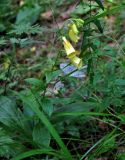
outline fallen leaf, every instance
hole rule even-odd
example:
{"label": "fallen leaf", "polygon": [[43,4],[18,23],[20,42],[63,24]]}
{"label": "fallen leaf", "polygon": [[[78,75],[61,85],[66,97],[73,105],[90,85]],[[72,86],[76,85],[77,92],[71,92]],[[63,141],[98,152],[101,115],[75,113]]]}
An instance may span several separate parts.
{"label": "fallen leaf", "polygon": [[50,9],[49,11],[42,13],[41,16],[43,19],[50,20],[52,16],[52,11]]}

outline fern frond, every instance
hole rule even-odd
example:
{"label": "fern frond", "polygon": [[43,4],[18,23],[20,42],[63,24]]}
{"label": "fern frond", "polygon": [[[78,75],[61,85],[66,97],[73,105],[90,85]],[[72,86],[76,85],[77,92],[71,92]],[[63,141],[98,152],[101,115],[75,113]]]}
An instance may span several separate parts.
{"label": "fern frond", "polygon": [[11,31],[10,30],[9,34],[13,34],[20,35],[25,33],[26,34],[30,34],[41,33],[42,31],[41,27],[38,25],[37,24],[32,26],[29,24],[21,24],[19,25],[15,25]]}

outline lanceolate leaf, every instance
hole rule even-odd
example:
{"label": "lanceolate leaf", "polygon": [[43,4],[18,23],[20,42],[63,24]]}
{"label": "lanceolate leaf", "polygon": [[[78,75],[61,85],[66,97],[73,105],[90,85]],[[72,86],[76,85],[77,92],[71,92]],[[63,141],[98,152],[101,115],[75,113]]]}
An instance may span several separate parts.
{"label": "lanceolate leaf", "polygon": [[27,92],[27,95],[19,94],[17,93],[20,97],[24,103],[25,103],[35,112],[37,116],[45,126],[48,130],[52,136],[56,141],[60,147],[63,152],[64,156],[69,160],[72,160],[72,157],[70,153],[65,145],[61,139],[61,138],[51,123],[48,119],[46,115],[45,116],[44,112],[39,109],[40,105],[38,100],[37,99],[32,93],[29,89]]}
{"label": "lanceolate leaf", "polygon": [[102,0],[95,0],[96,2],[102,10],[104,10],[104,6],[103,5]]}
{"label": "lanceolate leaf", "polygon": [[95,21],[94,19],[94,23],[98,28],[98,30],[102,33],[103,33],[103,29],[99,20],[97,18]]}
{"label": "lanceolate leaf", "polygon": [[56,157],[60,157],[61,156],[54,151],[55,150],[45,149],[35,149],[37,150],[33,150],[25,152],[21,154],[16,157],[11,159],[12,160],[19,160],[30,157],[36,155],[45,154],[52,155]]}
{"label": "lanceolate leaf", "polygon": [[37,146],[39,146],[39,148],[47,148],[49,146],[50,142],[50,136],[49,132],[45,127],[40,124],[38,124],[34,126],[33,133],[33,139]]}

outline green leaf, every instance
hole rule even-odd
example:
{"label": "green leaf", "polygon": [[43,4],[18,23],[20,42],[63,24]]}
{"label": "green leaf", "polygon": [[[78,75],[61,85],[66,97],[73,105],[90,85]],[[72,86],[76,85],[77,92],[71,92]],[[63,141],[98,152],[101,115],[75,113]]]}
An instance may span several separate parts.
{"label": "green leaf", "polygon": [[125,160],[125,152],[121,153],[120,152],[117,156],[117,160]]}
{"label": "green leaf", "polygon": [[55,111],[55,113],[59,113],[59,114],[63,112],[70,112],[74,113],[79,112],[88,112],[89,111],[96,106],[100,104],[96,103],[90,102],[75,102],[77,103],[73,103],[66,105],[65,105],[59,108]]}
{"label": "green leaf", "polygon": [[83,34],[82,40],[81,51],[80,56],[82,54],[84,57],[84,53],[87,49],[89,45],[89,41],[88,38],[91,34],[90,30],[85,30]]}
{"label": "green leaf", "polygon": [[116,79],[115,84],[121,86],[125,86],[125,80],[123,79]]}
{"label": "green leaf", "polygon": [[42,99],[41,103],[43,111],[48,115],[51,116],[52,112],[53,114],[54,108],[54,107],[51,100],[46,98]]}
{"label": "green leaf", "polygon": [[5,45],[7,42],[4,38],[0,38],[0,45]]}
{"label": "green leaf", "polygon": [[45,126],[48,130],[52,136],[56,141],[61,148],[63,152],[64,155],[70,160],[72,160],[72,157],[70,153],[61,139],[61,138],[51,123],[44,113],[44,112],[40,110],[40,106],[39,102],[35,96],[34,96],[30,90],[27,90],[27,94],[25,95],[17,93],[24,103],[25,103],[35,112],[37,116]]}
{"label": "green leaf", "polygon": [[97,29],[101,32],[99,33],[103,33],[103,29],[99,20],[97,18],[95,21],[94,19],[94,24],[99,28]]}
{"label": "green leaf", "polygon": [[[100,153],[103,153],[107,151],[107,149],[112,149],[115,145],[115,139],[118,135],[119,134],[115,134],[113,133],[117,130],[114,129],[112,132],[106,135],[95,143],[85,154],[84,152],[84,155],[79,159],[82,160],[87,156],[89,159],[94,159],[95,157],[100,155]],[[94,149],[93,155],[91,152],[91,154],[90,153],[93,149]],[[96,150],[95,148],[96,146],[97,148]],[[90,155],[90,157],[89,155],[88,157],[89,153]],[[103,149],[104,147],[104,151]]]}
{"label": "green leaf", "polygon": [[94,20],[105,16],[109,14],[112,14],[118,11],[123,8],[124,8],[124,5],[120,5],[118,6],[110,8],[112,9],[107,9],[103,12],[96,15],[90,18],[88,18],[85,20],[83,21],[85,22],[84,25],[84,26],[89,24],[90,22],[94,21]]}
{"label": "green leaf", "polygon": [[36,5],[33,7],[25,7],[20,9],[18,14],[17,15],[16,20],[16,24],[23,24],[21,23],[25,24],[23,23],[27,24],[31,24],[35,23],[40,13],[40,8],[41,10],[40,6]]}
{"label": "green leaf", "polygon": [[[97,116],[101,115],[101,113],[97,113],[89,112],[90,110],[94,108],[98,105],[99,105],[98,103],[84,102],[75,102],[77,103],[73,103],[66,105],[65,105],[61,107],[56,110],[55,111],[52,115],[52,118],[54,122],[59,122],[57,123],[69,120],[75,120],[79,117],[86,119],[88,117],[93,116]],[[106,115],[107,114],[103,114],[102,112],[102,116]]]}
{"label": "green leaf", "polygon": [[6,157],[7,159],[11,159],[8,157],[11,157],[15,155],[25,151],[27,149],[22,145],[23,141],[19,142],[18,140],[17,142],[16,136],[13,140],[14,135],[14,131],[13,133],[11,132],[9,132],[8,127],[5,131],[4,128],[0,128],[0,157]]}
{"label": "green leaf", "polygon": [[59,75],[61,71],[59,70],[55,71],[51,72],[53,71],[47,71],[46,74],[46,82],[48,83],[55,78],[57,78]]}
{"label": "green leaf", "polygon": [[11,148],[14,143],[14,142],[11,137],[8,136],[2,129],[1,127],[0,130],[0,156],[5,156],[7,153],[9,157],[11,150],[12,152]]}
{"label": "green leaf", "polygon": [[[37,25],[32,25],[32,26],[28,23],[24,24],[23,23],[15,25],[14,24],[13,29],[7,34],[13,34],[20,35],[24,33],[27,34],[31,34],[40,33],[38,34],[42,33],[42,30],[40,26],[36,24]],[[30,39],[26,38],[21,39],[17,40],[19,39],[15,39],[16,43],[19,43],[23,45],[24,41],[26,44],[25,40],[26,41],[29,41],[27,43],[32,43],[31,42],[33,43],[34,41]]]}
{"label": "green leaf", "polygon": [[10,38],[10,42],[13,44],[19,44],[19,40],[15,38]]}
{"label": "green leaf", "polygon": [[36,78],[28,78],[24,80],[26,82],[34,86],[40,87],[44,85],[43,84],[42,81]]}
{"label": "green leaf", "polygon": [[100,1],[102,0],[95,0],[96,2],[103,11],[104,9],[104,7],[102,2]]}
{"label": "green leaf", "polygon": [[103,117],[107,116],[111,116],[112,115],[103,113],[93,112],[72,112],[74,113],[70,112],[64,112],[60,113],[54,115],[56,116],[77,116],[75,117],[80,116],[105,116]]}
{"label": "green leaf", "polygon": [[47,149],[36,149],[34,150],[28,151],[21,154],[11,159],[12,160],[21,160],[35,155],[39,155],[43,154],[52,155],[59,158],[62,157],[60,156],[62,155],[57,152],[53,150]]}
{"label": "green leaf", "polygon": [[15,125],[14,121],[17,120],[17,115],[18,115],[17,113],[15,101],[13,101],[9,98],[4,96],[1,96],[0,99],[0,122],[9,127],[13,127],[12,126],[14,127]]}
{"label": "green leaf", "polygon": [[38,146],[41,148],[43,148],[47,147],[45,148],[49,147],[50,142],[50,138],[51,138],[48,130],[40,124],[36,124],[34,127],[33,132],[32,136],[33,134],[33,140],[37,145]]}
{"label": "green leaf", "polygon": [[29,125],[25,120],[26,118],[22,113],[19,108],[17,108],[16,104],[14,99],[11,99],[7,97],[3,96],[1,96],[0,99],[0,122],[10,129],[11,131],[16,132],[17,129],[21,134],[22,134],[29,137],[27,138],[30,138],[30,135],[31,129]]}
{"label": "green leaf", "polygon": [[[74,125],[70,125],[70,129],[68,125],[68,127],[67,131],[70,136],[71,134],[71,136],[80,138],[80,135],[79,128],[78,128]],[[66,129],[65,128],[65,130],[66,130]]]}

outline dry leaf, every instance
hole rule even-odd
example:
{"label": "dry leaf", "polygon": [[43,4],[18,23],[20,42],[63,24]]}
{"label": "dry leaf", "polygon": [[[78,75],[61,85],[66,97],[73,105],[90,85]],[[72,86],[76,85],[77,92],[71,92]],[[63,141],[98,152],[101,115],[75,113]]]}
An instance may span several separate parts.
{"label": "dry leaf", "polygon": [[43,19],[50,20],[52,16],[52,11],[50,9],[49,11],[42,13],[41,16]]}

